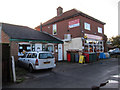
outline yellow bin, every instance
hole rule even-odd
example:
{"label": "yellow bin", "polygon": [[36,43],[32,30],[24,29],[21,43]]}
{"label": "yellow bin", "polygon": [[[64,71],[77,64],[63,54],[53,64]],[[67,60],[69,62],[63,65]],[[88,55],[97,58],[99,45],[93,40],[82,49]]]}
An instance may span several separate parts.
{"label": "yellow bin", "polygon": [[79,59],[79,63],[85,63],[85,60],[83,55],[80,55]]}

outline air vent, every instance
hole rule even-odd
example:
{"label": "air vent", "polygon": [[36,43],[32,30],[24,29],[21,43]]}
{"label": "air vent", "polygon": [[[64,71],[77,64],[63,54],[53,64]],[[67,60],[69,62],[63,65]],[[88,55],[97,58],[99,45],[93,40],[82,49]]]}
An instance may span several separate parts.
{"label": "air vent", "polygon": [[64,34],[64,41],[71,41],[71,34]]}

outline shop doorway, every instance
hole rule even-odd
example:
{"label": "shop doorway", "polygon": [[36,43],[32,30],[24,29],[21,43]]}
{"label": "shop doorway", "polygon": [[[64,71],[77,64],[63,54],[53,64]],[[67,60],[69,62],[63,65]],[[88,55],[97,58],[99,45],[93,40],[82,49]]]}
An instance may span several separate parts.
{"label": "shop doorway", "polygon": [[58,44],[58,61],[62,61],[63,60],[62,51],[62,44]]}

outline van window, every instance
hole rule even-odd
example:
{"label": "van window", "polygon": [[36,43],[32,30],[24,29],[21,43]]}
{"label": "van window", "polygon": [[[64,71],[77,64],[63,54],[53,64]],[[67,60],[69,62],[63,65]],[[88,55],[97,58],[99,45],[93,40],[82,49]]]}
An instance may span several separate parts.
{"label": "van window", "polygon": [[37,53],[33,53],[32,56],[32,58],[37,58]]}
{"label": "van window", "polygon": [[51,54],[53,53],[40,53],[39,55],[39,59],[45,59],[49,58],[53,58],[55,57]]}
{"label": "van window", "polygon": [[26,53],[20,58],[25,58],[27,54]]}
{"label": "van window", "polygon": [[27,58],[32,58],[32,54],[30,53],[28,53]]}

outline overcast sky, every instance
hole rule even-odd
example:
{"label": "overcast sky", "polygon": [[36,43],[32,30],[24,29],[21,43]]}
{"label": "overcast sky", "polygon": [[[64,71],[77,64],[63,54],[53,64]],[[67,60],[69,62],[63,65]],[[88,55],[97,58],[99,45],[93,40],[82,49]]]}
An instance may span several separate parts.
{"label": "overcast sky", "polygon": [[109,37],[107,38],[118,35],[118,1],[120,0],[0,0],[0,22],[8,23],[13,24],[21,25],[26,26],[33,28],[37,26],[42,22],[42,23],[48,20],[57,15],[56,10],[57,7],[60,6],[63,8],[63,12],[67,11],[71,9],[75,8],[93,17],[106,23],[104,30],[106,35]]}

